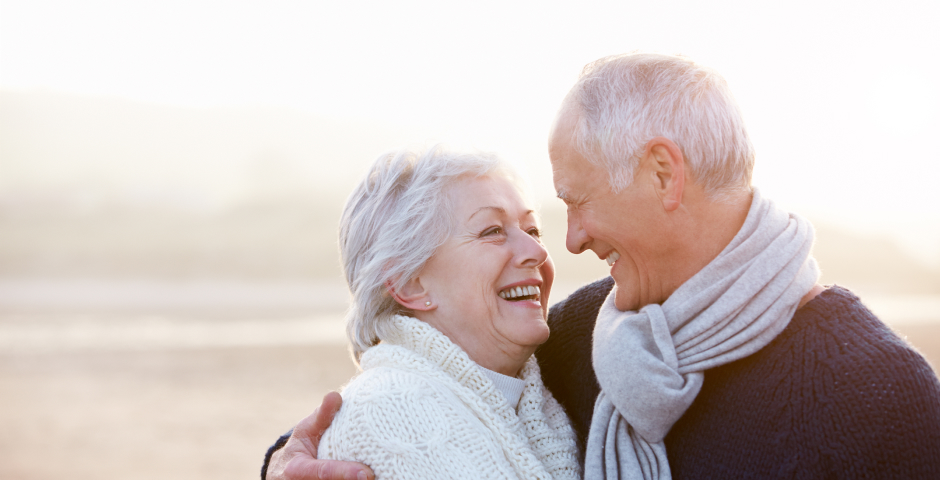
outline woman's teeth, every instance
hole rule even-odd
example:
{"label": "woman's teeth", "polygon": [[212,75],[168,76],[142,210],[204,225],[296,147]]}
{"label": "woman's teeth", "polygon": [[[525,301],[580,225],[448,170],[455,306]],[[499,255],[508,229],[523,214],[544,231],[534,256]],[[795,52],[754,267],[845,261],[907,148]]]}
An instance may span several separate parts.
{"label": "woman's teeth", "polygon": [[514,301],[518,300],[535,299],[539,298],[540,292],[540,288],[537,286],[522,286],[518,287],[512,287],[499,292],[499,296],[504,299]]}
{"label": "woman's teeth", "polygon": [[620,258],[620,254],[616,251],[612,251],[606,258],[606,262],[607,262],[609,266],[613,266],[614,263]]}

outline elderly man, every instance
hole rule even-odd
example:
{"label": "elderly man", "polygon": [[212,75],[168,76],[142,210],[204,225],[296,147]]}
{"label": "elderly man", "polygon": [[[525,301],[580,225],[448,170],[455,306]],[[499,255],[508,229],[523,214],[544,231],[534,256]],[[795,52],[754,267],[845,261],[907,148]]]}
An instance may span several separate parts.
{"label": "elderly man", "polygon": [[[814,231],[805,220],[781,210],[749,185],[755,155],[739,112],[722,77],[682,57],[634,54],[604,58],[588,65],[562,105],[548,142],[556,189],[568,208],[567,249],[576,254],[590,250],[611,266],[611,277],[584,287],[550,310],[551,337],[537,352],[545,384],[566,409],[579,435],[588,478],[940,478],[940,383],[928,363],[842,287],[817,285],[818,269],[810,254]],[[353,478],[360,469],[365,479],[372,473],[360,465],[315,461],[316,441],[340,401],[332,394],[316,412],[275,445],[267,478]]]}

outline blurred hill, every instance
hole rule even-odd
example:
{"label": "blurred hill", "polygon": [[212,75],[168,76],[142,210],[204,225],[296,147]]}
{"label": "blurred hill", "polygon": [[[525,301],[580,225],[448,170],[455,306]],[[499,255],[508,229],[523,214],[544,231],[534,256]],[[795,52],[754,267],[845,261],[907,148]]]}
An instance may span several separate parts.
{"label": "blurred hill", "polygon": [[87,211],[110,204],[169,207],[195,211],[216,210],[242,202],[276,199],[313,198],[324,195],[345,195],[364,167],[382,152],[399,145],[410,136],[403,128],[354,121],[319,118],[287,108],[186,108],[147,104],[116,98],[83,96],[43,91],[0,91],[0,202],[7,207],[29,204],[33,207]]}
{"label": "blurred hill", "polygon": [[[211,214],[140,208],[109,208],[78,214],[0,210],[0,276],[31,278],[155,278],[168,280],[194,278],[234,278],[264,280],[316,280],[340,278],[336,234],[342,199],[333,198],[315,202],[294,202],[244,204]],[[823,282],[845,285],[866,292],[893,293],[940,293],[940,272],[910,257],[888,239],[856,235],[816,222],[817,238],[814,253],[823,271]],[[565,214],[561,207],[550,204],[542,207],[546,243],[556,263],[559,281],[581,283],[606,275],[608,267],[591,254],[574,256],[564,250]]]}
{"label": "blurred hill", "polygon": [[[92,98],[38,91],[22,92],[0,91],[0,278],[153,278],[157,279],[228,278],[303,281],[340,278],[336,241],[337,224],[343,200],[360,174],[379,153],[413,138],[403,127],[364,124],[338,119],[322,119],[287,109],[187,109],[141,104],[118,99]],[[869,293],[940,293],[940,270],[911,257],[885,237],[865,236],[834,228],[817,219],[817,241],[814,252],[822,268],[824,283],[840,283]],[[542,209],[548,246],[556,262],[559,282],[580,283],[606,275],[608,266],[591,255],[572,256],[564,249],[565,219],[561,203],[546,201]]]}

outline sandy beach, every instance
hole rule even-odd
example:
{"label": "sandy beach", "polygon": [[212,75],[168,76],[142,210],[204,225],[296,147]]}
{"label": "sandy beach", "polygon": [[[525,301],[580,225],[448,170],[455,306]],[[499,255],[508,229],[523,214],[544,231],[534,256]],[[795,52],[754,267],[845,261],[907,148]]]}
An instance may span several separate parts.
{"label": "sandy beach", "polygon": [[0,355],[0,395],[3,405],[0,415],[0,479],[100,479],[104,478],[141,479],[255,479],[258,474],[265,448],[281,434],[316,407],[325,393],[339,387],[356,371],[343,346],[307,346],[219,348],[181,350],[105,352],[96,351],[30,354]]}
{"label": "sandy beach", "polygon": [[[127,480],[162,479],[257,479],[263,453],[271,442],[317,406],[325,392],[339,388],[356,371],[343,345],[330,336],[323,342],[308,339],[306,344],[272,345],[277,339],[254,346],[199,346],[198,342],[183,346],[130,344],[126,348],[66,342],[53,349],[6,349],[0,353],[0,426],[0,478],[29,480],[121,478]],[[893,326],[929,359],[935,369],[940,365],[940,322],[924,322]],[[193,321],[177,320],[175,332],[186,332],[179,327]],[[2,324],[8,333],[14,331],[9,318]]]}

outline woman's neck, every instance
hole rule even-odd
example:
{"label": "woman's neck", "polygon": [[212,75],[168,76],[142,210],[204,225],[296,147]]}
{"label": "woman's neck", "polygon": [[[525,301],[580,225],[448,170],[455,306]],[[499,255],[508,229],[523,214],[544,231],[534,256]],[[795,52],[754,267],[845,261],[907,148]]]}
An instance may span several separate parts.
{"label": "woman's neck", "polygon": [[[415,312],[415,317],[437,329],[467,353],[470,359],[482,367],[512,377],[516,377],[527,361],[534,353],[538,345],[521,345],[514,343],[493,329],[481,328],[461,328],[467,326],[462,324],[455,326],[453,322],[442,321],[440,311],[433,312]],[[541,343],[548,338],[546,328],[545,337]]]}

